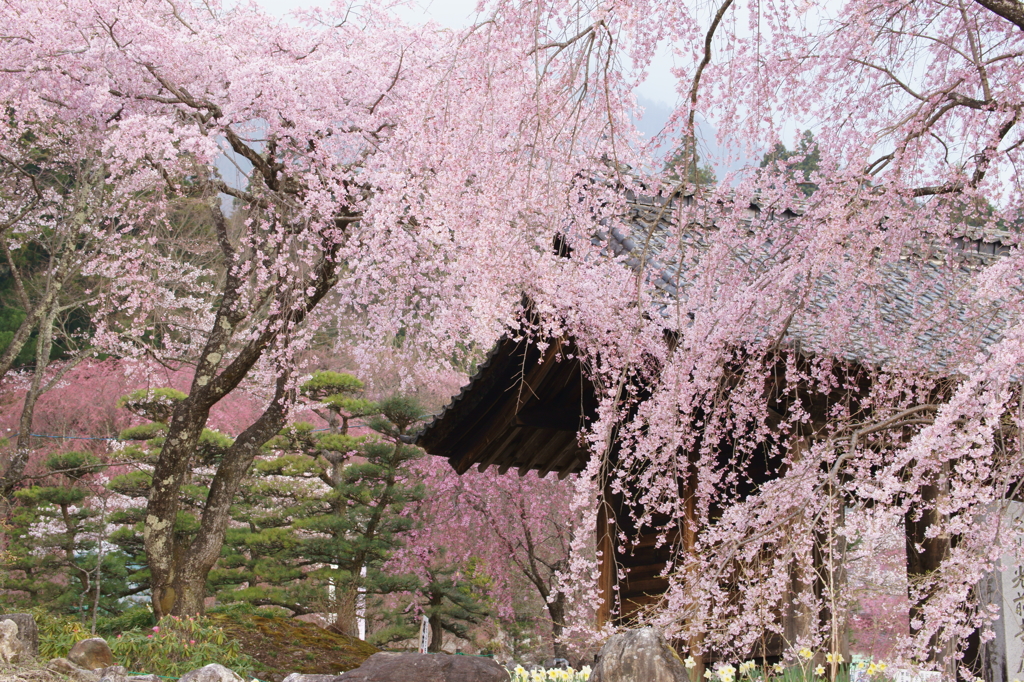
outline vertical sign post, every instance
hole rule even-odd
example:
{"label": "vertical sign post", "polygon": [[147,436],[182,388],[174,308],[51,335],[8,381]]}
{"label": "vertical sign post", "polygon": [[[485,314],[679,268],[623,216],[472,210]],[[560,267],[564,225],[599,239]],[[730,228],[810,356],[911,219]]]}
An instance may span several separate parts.
{"label": "vertical sign post", "polygon": [[427,616],[423,614],[422,618],[420,634],[420,642],[419,653],[423,654],[427,653],[430,643],[430,629],[429,620]]}

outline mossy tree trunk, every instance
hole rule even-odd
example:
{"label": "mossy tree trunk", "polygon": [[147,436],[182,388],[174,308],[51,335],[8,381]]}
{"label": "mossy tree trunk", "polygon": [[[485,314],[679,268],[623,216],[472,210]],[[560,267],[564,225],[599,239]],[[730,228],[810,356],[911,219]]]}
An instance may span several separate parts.
{"label": "mossy tree trunk", "polygon": [[152,600],[155,616],[202,614],[206,577],[219,556],[228,522],[230,506],[250,466],[262,446],[280,431],[286,423],[287,409],[294,396],[288,382],[288,368],[280,367],[273,398],[261,416],[238,436],[219,464],[201,514],[200,526],[193,542],[186,544],[176,536],[175,523],[180,505],[180,490],[187,482],[193,457],[213,406],[235,389],[269,350],[287,342],[283,330],[297,328],[337,281],[337,243],[325,238],[321,260],[311,271],[309,287],[296,303],[292,299],[294,292],[285,286],[277,295],[277,312],[271,314],[236,352],[230,362],[223,363],[237,337],[248,335],[255,321],[247,319],[256,313],[243,306],[243,294],[248,282],[242,278],[236,251],[229,238],[227,221],[216,204],[210,208],[226,271],[214,320],[196,364],[196,371],[187,397],[173,407],[165,442],[155,464],[144,529],[145,544],[151,576]]}

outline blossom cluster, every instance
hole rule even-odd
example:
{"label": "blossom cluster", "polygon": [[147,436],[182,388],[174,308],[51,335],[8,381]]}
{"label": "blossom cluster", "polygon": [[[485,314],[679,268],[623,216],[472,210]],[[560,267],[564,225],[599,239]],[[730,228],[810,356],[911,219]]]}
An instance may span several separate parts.
{"label": "blossom cluster", "polygon": [[571,667],[563,669],[559,668],[545,669],[537,668],[529,671],[518,665],[511,673],[511,682],[585,682],[590,679],[591,671],[590,666],[583,666],[579,671]]}

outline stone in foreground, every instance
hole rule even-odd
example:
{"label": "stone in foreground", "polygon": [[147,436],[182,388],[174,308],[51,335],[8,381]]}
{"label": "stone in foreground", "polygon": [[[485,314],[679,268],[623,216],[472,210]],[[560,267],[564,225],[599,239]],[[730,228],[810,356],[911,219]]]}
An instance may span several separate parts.
{"label": "stone in foreground", "polygon": [[0,621],[0,663],[7,664],[11,664],[22,661],[25,657],[25,648],[18,636],[19,632],[18,625],[14,622],[10,620]]}
{"label": "stone in foreground", "polygon": [[504,668],[492,660],[483,657],[440,654],[396,653],[382,652],[369,657],[359,668],[347,672],[336,678],[337,682],[508,682],[509,674]]}
{"label": "stone in foreground", "polygon": [[67,657],[74,664],[87,670],[100,670],[114,665],[113,655],[106,641],[97,637],[82,640],[74,644]]}
{"label": "stone in foreground", "polygon": [[100,673],[89,670],[77,665],[66,658],[57,658],[50,661],[47,665],[47,669],[61,674],[68,677],[77,682],[99,682],[101,677]]}
{"label": "stone in foreground", "polygon": [[122,666],[115,665],[98,671],[101,675],[100,682],[128,682],[128,677],[126,669]]}
{"label": "stone in foreground", "polygon": [[18,637],[24,647],[25,653],[32,657],[37,657],[39,653],[39,647],[38,628],[34,616],[29,613],[12,613],[8,614],[0,614],[0,621],[10,620],[17,624],[18,630]]}
{"label": "stone in foreground", "polygon": [[189,672],[180,677],[179,682],[244,682],[243,678],[235,672],[224,666],[219,664],[210,664],[201,668]]}
{"label": "stone in foreground", "polygon": [[603,646],[591,677],[591,682],[635,682],[641,680],[645,682],[688,682],[690,676],[678,655],[666,642],[659,632],[652,628],[644,628],[613,635]]}
{"label": "stone in foreground", "polygon": [[283,679],[283,682],[335,682],[340,679],[340,675],[291,673]]}

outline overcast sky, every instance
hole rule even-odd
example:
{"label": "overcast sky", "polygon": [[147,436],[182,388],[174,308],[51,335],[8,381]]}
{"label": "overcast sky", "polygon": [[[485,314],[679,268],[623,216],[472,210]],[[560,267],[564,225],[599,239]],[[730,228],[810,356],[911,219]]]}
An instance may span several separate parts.
{"label": "overcast sky", "polygon": [[[675,81],[670,72],[672,62],[670,50],[666,48],[660,52],[650,70],[650,76],[636,91],[638,100],[647,112],[638,127],[648,136],[652,136],[660,131],[672,109],[672,105],[675,101]],[[472,22],[478,0],[419,0],[407,6],[398,8],[398,12],[408,23],[423,23],[430,20],[451,28],[463,28]],[[283,16],[296,9],[306,6],[321,4],[313,0],[257,0],[258,4],[276,15]]]}

